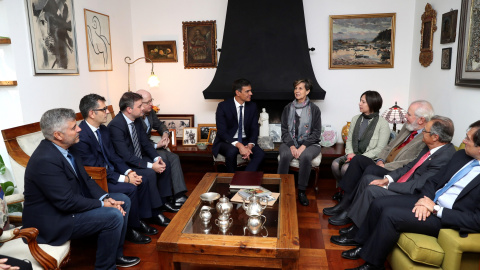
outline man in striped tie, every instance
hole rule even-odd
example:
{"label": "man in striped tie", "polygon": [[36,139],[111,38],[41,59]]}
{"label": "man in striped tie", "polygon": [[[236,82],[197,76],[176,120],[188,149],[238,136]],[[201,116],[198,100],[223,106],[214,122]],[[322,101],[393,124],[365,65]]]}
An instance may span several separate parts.
{"label": "man in striped tie", "polygon": [[385,175],[364,175],[361,180],[353,201],[349,208],[337,216],[329,218],[330,224],[341,223],[343,224],[352,222],[355,224],[349,227],[341,229],[340,236],[331,236],[331,242],[340,245],[357,245],[353,238],[366,217],[371,202],[376,198],[386,196],[409,194],[415,193],[415,190],[422,188],[428,178],[436,174],[441,168],[447,164],[455,152],[455,148],[451,142],[454,132],[454,125],[451,119],[441,116],[435,116],[427,124],[422,133],[425,147],[416,159],[404,166]]}
{"label": "man in striped tie", "polygon": [[437,174],[428,179],[426,183],[419,193],[412,195],[406,195],[383,197],[374,200],[366,218],[354,240],[362,246],[342,252],[343,257],[351,259],[363,258],[366,264],[354,269],[383,269],[384,262],[396,243],[401,232],[408,232],[424,234],[437,237],[441,228],[448,228],[457,229],[461,233],[480,232],[480,120],[470,125],[464,140],[465,149],[457,151],[448,164],[441,169]]}

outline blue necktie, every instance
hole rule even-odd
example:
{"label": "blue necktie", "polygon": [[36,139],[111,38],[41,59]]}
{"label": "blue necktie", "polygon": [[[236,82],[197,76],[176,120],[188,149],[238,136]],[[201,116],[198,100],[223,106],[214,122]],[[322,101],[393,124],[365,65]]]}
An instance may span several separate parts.
{"label": "blue necktie", "polygon": [[134,122],[130,123],[132,130],[132,140],[134,148],[134,153],[137,157],[141,159],[142,157],[142,156],[138,139],[136,130],[134,124]]}
{"label": "blue necktie", "polygon": [[434,200],[435,204],[436,203],[439,197],[444,194],[447,190],[457,182],[468,174],[473,168],[473,167],[480,166],[479,161],[475,160],[467,166],[465,167],[455,175],[452,178],[443,188],[437,191]]}
{"label": "blue necktie", "polygon": [[243,119],[242,112],[243,106],[239,106],[240,110],[239,116],[238,129],[238,142],[242,143],[243,131]]}
{"label": "blue necktie", "polygon": [[98,139],[99,144],[107,167],[107,169],[112,170],[113,170],[113,166],[109,161],[106,155],[106,151],[104,147],[100,132],[99,128],[98,130],[97,128],[96,132]]}
{"label": "blue necktie", "polygon": [[88,191],[81,179],[79,179],[78,175],[78,171],[79,171],[78,167],[75,161],[75,159],[72,154],[68,152],[67,157],[70,161],[73,169],[75,173],[77,176],[77,181],[79,182],[81,194],[85,197],[85,194],[88,194]]}

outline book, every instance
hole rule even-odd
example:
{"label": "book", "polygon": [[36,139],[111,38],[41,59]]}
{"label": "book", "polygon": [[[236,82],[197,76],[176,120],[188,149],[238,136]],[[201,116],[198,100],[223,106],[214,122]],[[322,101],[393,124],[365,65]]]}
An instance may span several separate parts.
{"label": "book", "polygon": [[258,188],[252,189],[242,189],[238,191],[239,194],[242,198],[247,199],[253,195],[255,194],[258,197],[268,197],[272,192],[262,187]]}
{"label": "book", "polygon": [[260,188],[263,177],[263,172],[238,171],[234,173],[234,175],[230,184],[230,189],[251,189]]}
{"label": "book", "polygon": [[[280,193],[276,193],[272,192],[267,198],[268,198],[268,202],[267,205],[269,206],[273,206],[278,199],[280,195]],[[243,200],[238,191],[232,198],[231,200],[232,202],[243,203]],[[249,203],[248,199],[247,198],[244,202]],[[263,205],[263,202],[262,203]]]}

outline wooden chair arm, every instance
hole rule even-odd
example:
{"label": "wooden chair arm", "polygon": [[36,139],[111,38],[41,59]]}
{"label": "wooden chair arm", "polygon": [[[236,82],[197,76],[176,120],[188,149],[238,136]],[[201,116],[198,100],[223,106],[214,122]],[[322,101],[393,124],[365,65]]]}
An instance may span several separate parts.
{"label": "wooden chair arm", "polygon": [[84,168],[91,178],[92,177],[101,188],[107,192],[108,192],[107,177],[106,168],[104,167],[96,167],[86,166]]}

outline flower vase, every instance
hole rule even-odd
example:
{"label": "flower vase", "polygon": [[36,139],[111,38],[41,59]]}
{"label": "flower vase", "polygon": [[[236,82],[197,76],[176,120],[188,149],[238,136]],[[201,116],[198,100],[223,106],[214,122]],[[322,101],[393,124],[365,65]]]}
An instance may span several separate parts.
{"label": "flower vase", "polygon": [[344,126],[343,127],[341,131],[342,141],[343,139],[344,144],[346,143],[350,127],[351,123],[352,122],[346,122],[348,123]]}

